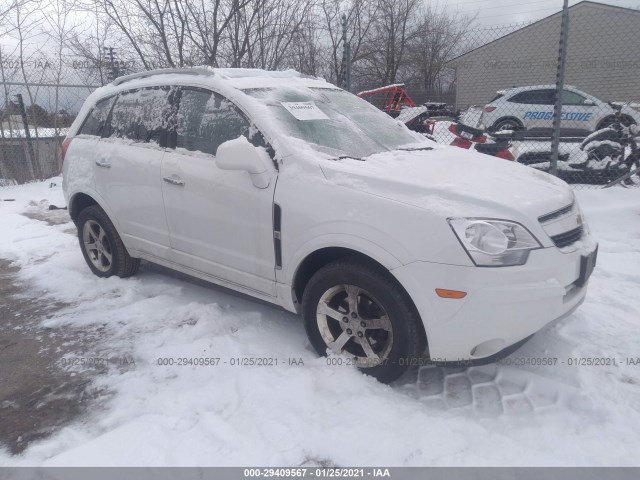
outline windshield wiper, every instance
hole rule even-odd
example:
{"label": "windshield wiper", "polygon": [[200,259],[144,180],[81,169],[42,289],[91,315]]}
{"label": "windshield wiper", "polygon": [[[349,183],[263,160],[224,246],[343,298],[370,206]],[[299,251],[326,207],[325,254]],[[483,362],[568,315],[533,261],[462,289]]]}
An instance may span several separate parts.
{"label": "windshield wiper", "polygon": [[424,151],[433,150],[433,147],[420,147],[416,148],[401,148],[397,150],[406,151]]}

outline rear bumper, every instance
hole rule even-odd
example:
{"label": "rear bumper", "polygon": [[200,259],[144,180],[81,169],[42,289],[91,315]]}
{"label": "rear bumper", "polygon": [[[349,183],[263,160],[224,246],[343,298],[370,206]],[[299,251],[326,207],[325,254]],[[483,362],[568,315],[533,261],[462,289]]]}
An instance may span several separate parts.
{"label": "rear bumper", "polygon": [[[515,267],[487,268],[449,265],[423,262],[415,262],[393,270],[394,275],[404,285],[417,307],[425,326],[431,360],[440,363],[479,361],[506,355],[505,350],[529,337],[549,323],[571,314],[583,302],[588,285],[578,286],[581,257],[590,253],[597,246],[593,243],[589,248],[578,249],[570,253],[563,253],[555,247],[532,251],[526,265]],[[435,292],[436,287],[467,292],[464,299],[449,299],[438,297]]]}

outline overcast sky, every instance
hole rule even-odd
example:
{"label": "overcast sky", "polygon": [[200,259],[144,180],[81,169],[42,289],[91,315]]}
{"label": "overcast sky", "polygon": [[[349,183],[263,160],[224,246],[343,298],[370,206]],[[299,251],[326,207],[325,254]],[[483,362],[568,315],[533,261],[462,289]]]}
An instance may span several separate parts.
{"label": "overcast sky", "polygon": [[[536,20],[553,14],[561,10],[564,0],[450,0],[446,3],[448,7],[473,14],[477,12],[477,26],[487,26]],[[604,0],[597,2],[628,8],[640,9],[640,0]],[[579,2],[579,0],[569,0],[569,7]]]}

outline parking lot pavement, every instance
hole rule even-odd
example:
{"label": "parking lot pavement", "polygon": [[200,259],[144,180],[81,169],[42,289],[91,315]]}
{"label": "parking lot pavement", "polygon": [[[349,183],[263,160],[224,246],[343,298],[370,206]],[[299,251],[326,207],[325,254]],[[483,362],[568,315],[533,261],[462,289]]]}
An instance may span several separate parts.
{"label": "parking lot pavement", "polygon": [[57,364],[63,353],[77,347],[82,340],[77,332],[67,335],[64,330],[47,329],[41,326],[40,321],[64,308],[65,304],[39,300],[30,295],[28,286],[20,282],[17,276],[19,269],[0,259],[0,296],[3,300],[0,305],[0,391],[0,443],[7,446],[11,453],[20,453],[33,441],[44,437],[77,417],[85,408],[88,395],[86,388],[90,381],[90,375],[80,375],[64,371]]}

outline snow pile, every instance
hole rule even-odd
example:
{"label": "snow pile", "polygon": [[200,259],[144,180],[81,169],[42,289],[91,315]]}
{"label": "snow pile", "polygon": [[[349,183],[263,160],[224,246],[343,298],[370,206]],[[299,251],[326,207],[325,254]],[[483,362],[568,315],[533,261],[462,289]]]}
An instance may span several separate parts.
{"label": "snow pile", "polygon": [[[41,325],[55,329],[93,330],[100,339],[92,355],[132,359],[136,364],[123,370],[114,366],[91,385],[107,393],[89,409],[91,413],[30,447],[19,458],[0,453],[0,465],[145,465],[166,466],[201,465],[406,465],[638,465],[636,449],[640,424],[640,368],[624,361],[637,356],[640,267],[640,191],[620,189],[576,192],[594,234],[600,241],[599,265],[592,278],[586,302],[574,315],[544,330],[502,365],[458,370],[423,368],[393,386],[384,386],[348,367],[329,366],[308,347],[301,320],[292,314],[146,264],[136,278],[95,278],[84,263],[70,224],[53,226],[21,215],[26,211],[45,211],[49,203],[61,205],[60,178],[49,182],[0,189],[0,205],[0,258],[11,259],[20,269],[20,279],[31,286],[31,295],[71,304]],[[616,357],[618,366],[540,366],[516,363],[519,358],[558,358],[558,362],[578,357]],[[236,366],[236,358],[278,358],[278,366]],[[181,359],[217,359],[218,365],[177,364]]]}

